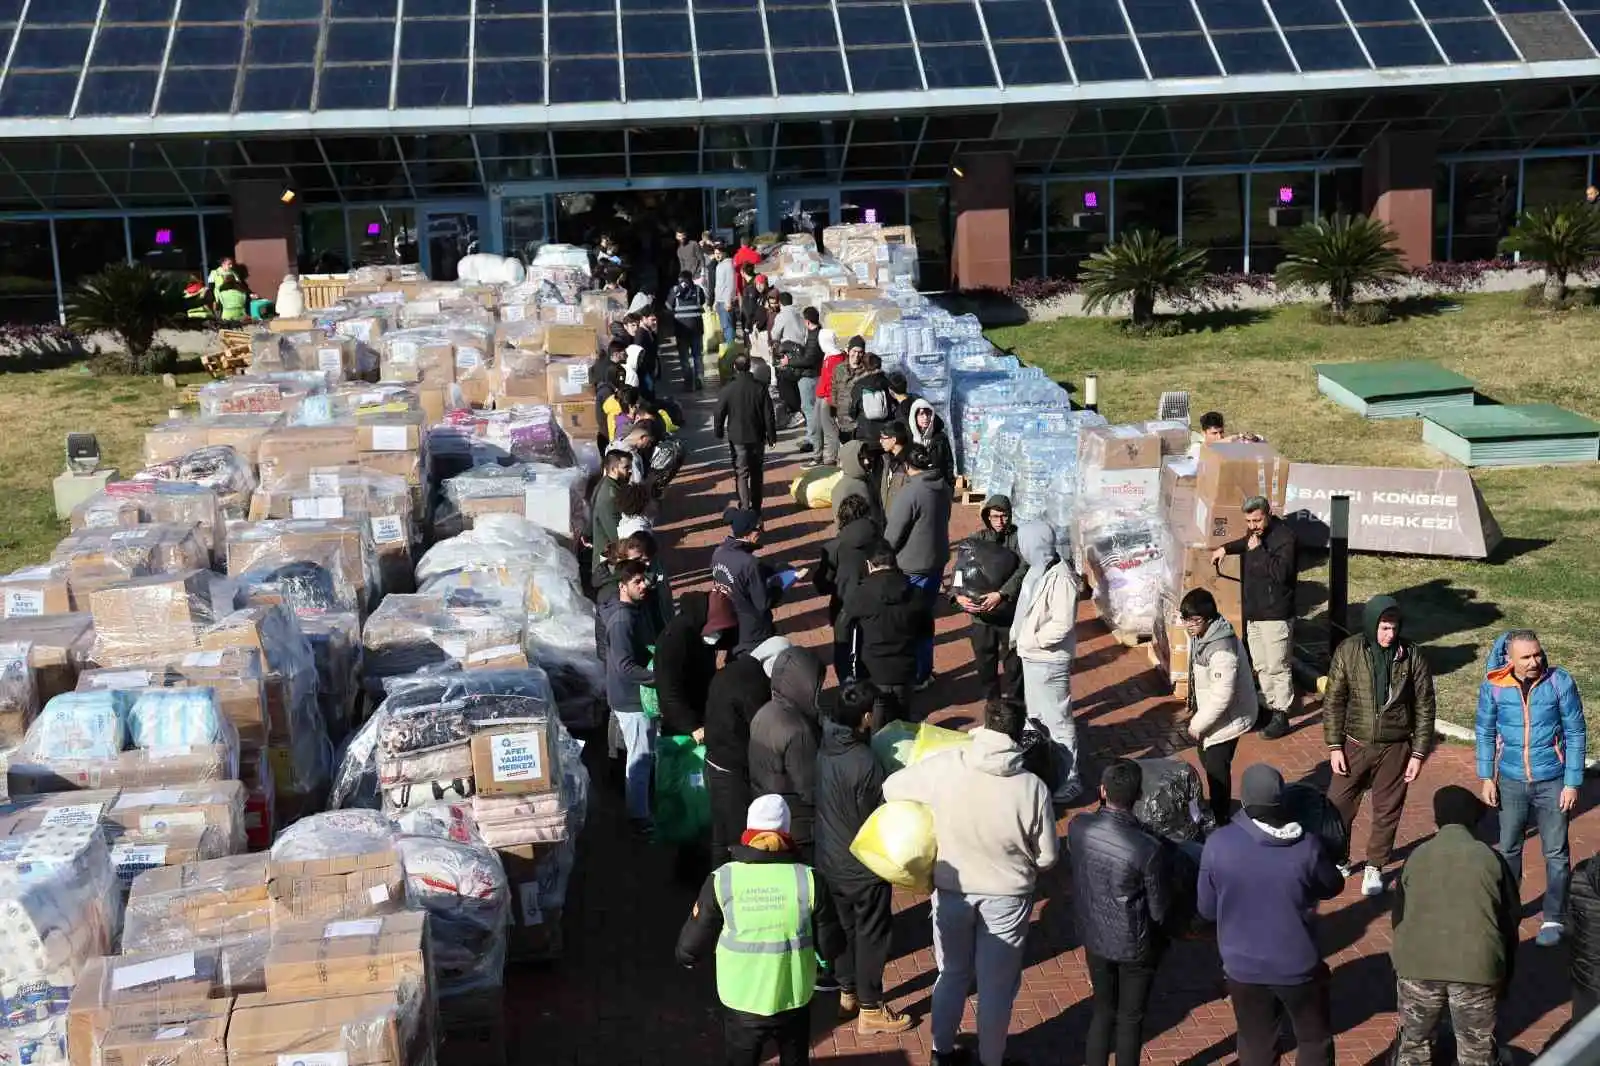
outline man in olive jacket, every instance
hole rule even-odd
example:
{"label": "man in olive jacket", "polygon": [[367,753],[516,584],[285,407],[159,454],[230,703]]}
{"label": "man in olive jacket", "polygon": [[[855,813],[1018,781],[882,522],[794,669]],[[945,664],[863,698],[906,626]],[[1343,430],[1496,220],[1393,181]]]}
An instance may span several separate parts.
{"label": "man in olive jacket", "polygon": [[1349,637],[1338,645],[1331,660],[1324,700],[1324,730],[1333,776],[1327,796],[1349,829],[1364,791],[1372,791],[1372,814],[1362,891],[1367,896],[1380,895],[1384,888],[1382,872],[1389,859],[1409,784],[1416,778],[1434,743],[1435,695],[1430,669],[1416,644],[1401,637],[1401,616],[1396,599],[1378,595],[1365,605],[1362,632]]}

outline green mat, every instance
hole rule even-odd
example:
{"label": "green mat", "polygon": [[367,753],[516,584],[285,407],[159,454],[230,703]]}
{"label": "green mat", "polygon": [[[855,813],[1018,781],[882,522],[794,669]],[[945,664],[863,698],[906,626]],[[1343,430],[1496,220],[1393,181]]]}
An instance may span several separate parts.
{"label": "green mat", "polygon": [[1449,457],[1468,466],[1531,464],[1600,460],[1600,423],[1548,403],[1523,405],[1487,405],[1431,412],[1423,422],[1423,441]]}
{"label": "green mat", "polygon": [[1469,408],[1475,402],[1474,382],[1431,362],[1421,360],[1315,364],[1319,393],[1367,418],[1392,418],[1415,417],[1446,408]]}

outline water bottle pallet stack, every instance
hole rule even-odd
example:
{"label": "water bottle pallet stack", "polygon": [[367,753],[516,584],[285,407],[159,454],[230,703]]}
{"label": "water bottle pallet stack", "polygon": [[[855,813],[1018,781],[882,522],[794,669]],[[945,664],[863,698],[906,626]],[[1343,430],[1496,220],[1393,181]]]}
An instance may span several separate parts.
{"label": "water bottle pallet stack", "polygon": [[338,1055],[343,1062],[427,1066],[442,1055],[504,1061],[502,993],[506,960],[554,957],[590,784],[564,720],[584,725],[602,685],[593,645],[593,608],[581,593],[573,544],[587,524],[585,488],[597,466],[590,370],[622,300],[587,283],[579,258],[557,250],[516,285],[435,284],[402,267],[354,271],[341,302],[254,335],[252,373],[202,387],[199,414],[150,429],[143,470],[82,504],[49,561],[0,577],[0,733],[10,797],[0,808],[0,1000],[8,1006],[0,1056],[44,1066],[180,1056],[252,1066]]}

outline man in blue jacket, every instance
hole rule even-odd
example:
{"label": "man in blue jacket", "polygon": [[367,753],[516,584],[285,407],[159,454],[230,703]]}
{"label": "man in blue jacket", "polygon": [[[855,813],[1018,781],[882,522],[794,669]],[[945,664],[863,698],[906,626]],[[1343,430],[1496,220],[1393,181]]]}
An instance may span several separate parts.
{"label": "man in blue jacket", "polygon": [[1204,843],[1196,903],[1201,917],[1216,923],[1218,946],[1236,1019],[1239,1066],[1269,1066],[1276,1062],[1279,1006],[1289,1017],[1297,1040],[1297,1066],[1333,1066],[1334,1041],[1331,1023],[1330,976],[1315,935],[1317,902],[1335,897],[1343,888],[1343,877],[1317,837],[1288,816],[1283,803],[1284,782],[1280,773],[1268,764],[1254,764],[1244,771],[1241,790],[1243,809]]}
{"label": "man in blue jacket", "polygon": [[1586,737],[1582,703],[1575,682],[1563,668],[1548,666],[1537,633],[1525,629],[1509,631],[1496,641],[1488,656],[1476,714],[1476,765],[1484,802],[1499,809],[1499,847],[1521,886],[1523,840],[1530,818],[1535,821],[1544,854],[1547,878],[1543,906],[1543,920],[1536,943],[1549,947],[1562,939],[1565,894],[1569,875],[1568,820],[1576,804],[1584,773]]}

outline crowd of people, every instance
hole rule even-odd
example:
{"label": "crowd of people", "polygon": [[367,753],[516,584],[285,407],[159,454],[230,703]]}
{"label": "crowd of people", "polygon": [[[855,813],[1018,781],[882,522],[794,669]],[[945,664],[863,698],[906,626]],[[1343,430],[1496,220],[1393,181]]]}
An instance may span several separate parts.
{"label": "crowd of people", "polygon": [[[629,316],[600,365],[604,473],[593,499],[592,553],[609,707],[624,746],[626,811],[637,833],[652,834],[652,753],[658,734],[690,737],[704,748],[710,870],[676,945],[680,963],[714,963],[729,1064],[759,1063],[770,1042],[785,1066],[809,1061],[811,999],[825,992],[864,1037],[905,1032],[915,1020],[891,1007],[883,984],[896,924],[890,886],[854,856],[851,842],[882,803],[908,800],[930,809],[937,848],[931,915],[937,974],[930,1007],[934,1062],[1002,1066],[1041,874],[1066,857],[1072,908],[1094,993],[1086,1063],[1139,1062],[1152,987],[1174,940],[1215,938],[1243,1066],[1276,1062],[1282,1020],[1293,1030],[1300,1066],[1334,1062],[1329,970],[1318,942],[1318,904],[1340,894],[1359,868],[1362,894],[1391,894],[1401,1065],[1430,1063],[1441,1019],[1448,1011],[1458,1064],[1488,1066],[1496,1054],[1494,1023],[1515,963],[1524,834],[1536,827],[1547,867],[1539,945],[1571,944],[1575,1010],[1591,1009],[1600,993],[1600,864],[1591,859],[1569,874],[1566,830],[1583,776],[1586,730],[1573,678],[1547,661],[1536,633],[1512,630],[1488,654],[1476,715],[1478,793],[1451,784],[1431,791],[1437,833],[1392,870],[1400,815],[1434,748],[1435,692],[1425,649],[1408,635],[1402,603],[1377,596],[1330,660],[1320,714],[1332,784],[1321,800],[1336,831],[1308,822],[1279,769],[1260,761],[1235,774],[1235,751],[1248,733],[1273,742],[1293,732],[1302,707],[1290,668],[1298,566],[1293,533],[1264,498],[1245,500],[1246,535],[1215,553],[1241,556],[1242,632],[1203,588],[1184,594],[1178,610],[1190,639],[1191,683],[1180,721],[1194,747],[1210,830],[1199,843],[1164,838],[1135,816],[1147,783],[1138,761],[1116,758],[1091,778],[1080,758],[1072,695],[1080,580],[1048,524],[1017,521],[1006,496],[986,499],[973,537],[952,543],[954,471],[948,430],[858,338],[839,339],[760,275],[752,248],[703,247],[682,234],[681,276],[666,296],[685,392],[703,388],[710,360],[719,360],[712,432],[725,447],[736,490],[710,563],[710,591],[672,597],[650,523],[671,476],[656,457],[686,418],[666,392],[659,315],[648,303]],[[870,739],[891,722],[920,723],[934,707],[933,622],[944,609],[964,613],[983,714],[966,743],[887,773]],[[834,468],[831,533],[813,566],[790,565],[764,552],[765,467],[782,431],[805,427],[798,453]],[[813,593],[825,601],[831,641],[805,648],[779,632],[777,605]],[[1370,833],[1358,868],[1337,847],[1370,794]],[[1008,561],[999,574],[951,566],[963,547]],[[977,994],[975,1044],[957,1043],[965,1000]],[[1493,810],[1500,821],[1496,847],[1474,835]],[[725,351],[707,345],[707,317],[716,318]],[[1221,415],[1201,419],[1204,438],[1225,432]]]}

